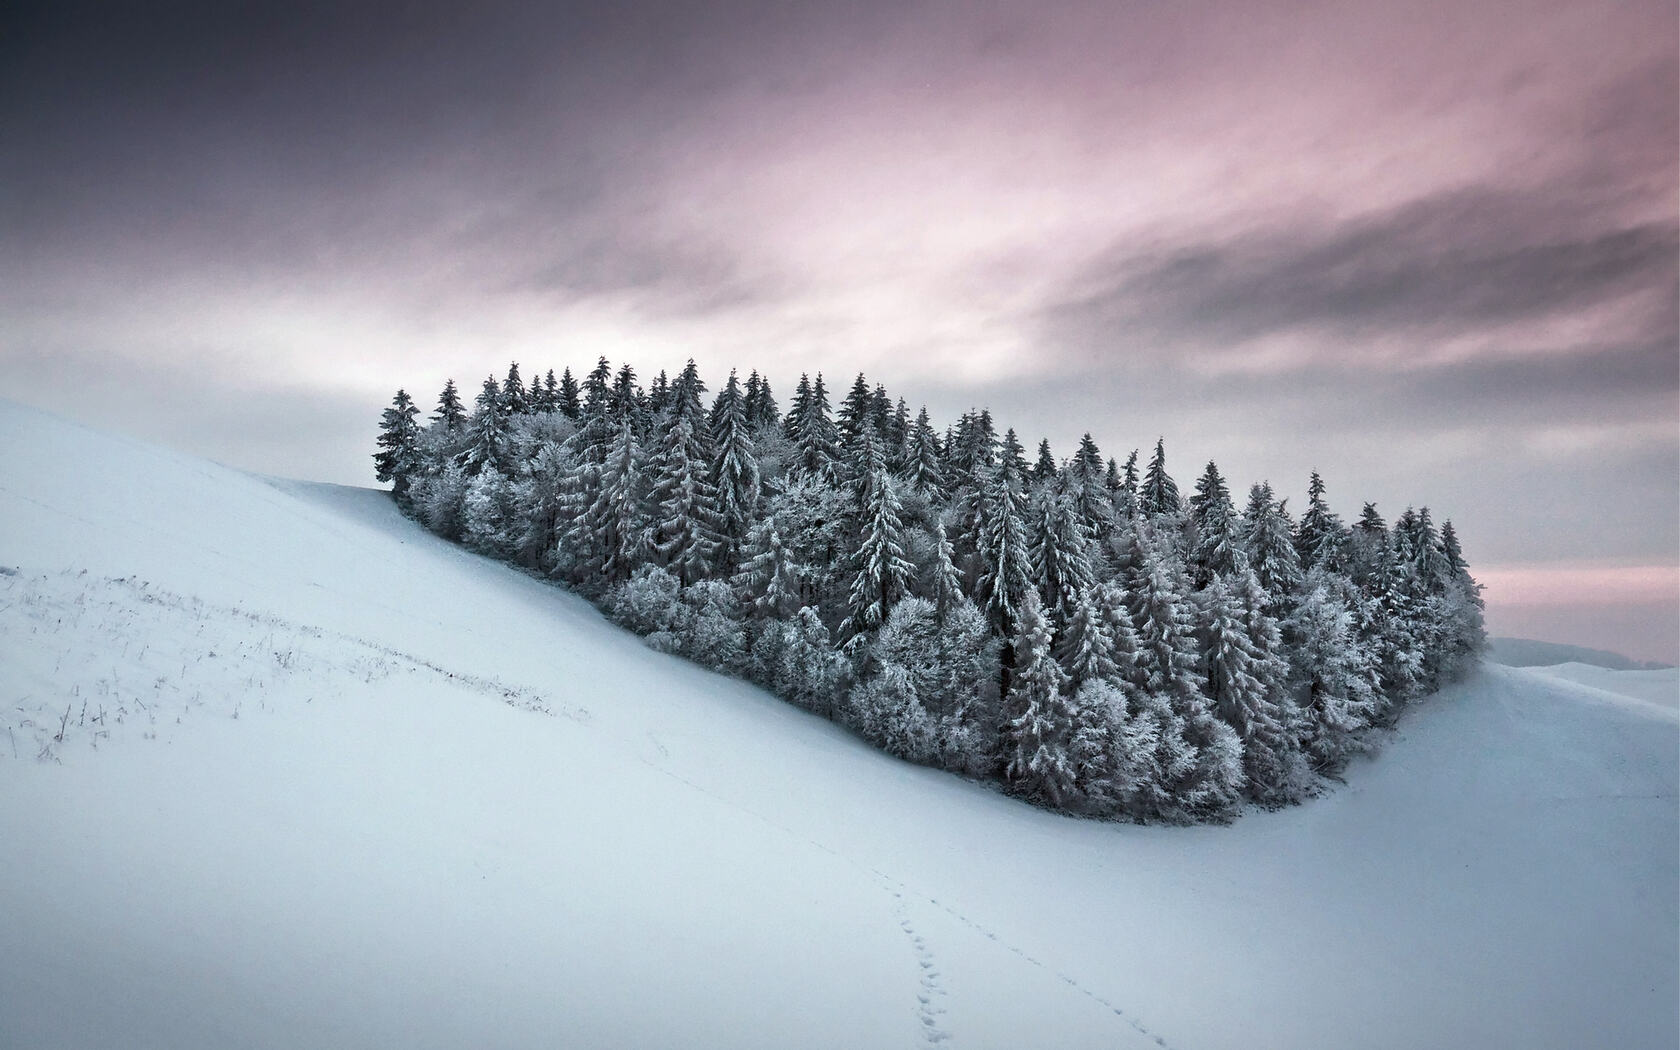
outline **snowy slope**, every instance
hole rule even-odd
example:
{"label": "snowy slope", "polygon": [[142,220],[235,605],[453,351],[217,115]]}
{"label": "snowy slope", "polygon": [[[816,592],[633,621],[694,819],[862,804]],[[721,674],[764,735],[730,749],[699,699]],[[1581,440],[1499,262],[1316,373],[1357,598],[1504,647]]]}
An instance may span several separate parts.
{"label": "snowy slope", "polygon": [[1295,811],[1250,814],[1233,827],[1175,829],[1104,825],[1042,813],[952,777],[895,762],[757,690],[648,651],[575,598],[425,535],[371,491],[266,481],[0,404],[0,661],[0,1046],[1323,1047],[1675,1047],[1677,1032],[1677,716],[1531,670],[1493,667],[1423,705],[1376,760],[1355,765],[1343,790]]}
{"label": "snowy slope", "polygon": [[1680,667],[1655,670],[1614,670],[1590,664],[1570,662],[1551,666],[1533,668],[1534,672],[1550,678],[1572,682],[1604,692],[1673,710],[1680,708]]}

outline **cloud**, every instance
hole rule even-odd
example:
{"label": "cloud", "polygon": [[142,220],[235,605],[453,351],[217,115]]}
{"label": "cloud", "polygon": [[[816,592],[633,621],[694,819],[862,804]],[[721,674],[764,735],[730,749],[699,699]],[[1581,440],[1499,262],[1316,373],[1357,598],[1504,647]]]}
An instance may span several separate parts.
{"label": "cloud", "polygon": [[1307,333],[1320,350],[1308,354],[1321,360],[1349,353],[1350,341],[1379,334],[1384,341],[1440,339],[1523,321],[1568,316],[1613,303],[1637,302],[1642,333],[1652,339],[1672,337],[1680,231],[1672,219],[1584,230],[1572,228],[1573,188],[1523,189],[1487,185],[1426,196],[1390,210],[1337,223],[1299,223],[1274,220],[1257,230],[1193,239],[1139,254],[1123,243],[1070,279],[1061,298],[1043,310],[1052,338],[1076,346],[1097,347],[1118,332],[1131,341],[1169,350],[1222,351],[1285,333]]}

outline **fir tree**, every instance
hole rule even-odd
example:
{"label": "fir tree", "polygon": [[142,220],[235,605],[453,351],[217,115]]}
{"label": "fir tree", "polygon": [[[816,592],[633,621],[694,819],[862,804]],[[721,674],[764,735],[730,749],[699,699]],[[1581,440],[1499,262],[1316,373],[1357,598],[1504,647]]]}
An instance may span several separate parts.
{"label": "fir tree", "polygon": [[1288,664],[1278,652],[1280,637],[1277,622],[1263,612],[1264,593],[1252,572],[1243,569],[1239,575],[1217,577],[1203,593],[1201,635],[1205,692],[1216,714],[1235,730],[1243,743],[1243,763],[1251,797],[1261,802],[1278,803],[1297,800],[1305,790],[1305,771],[1293,732],[1297,719],[1285,689]]}
{"label": "fir tree", "polygon": [[1362,736],[1377,712],[1376,670],[1369,655],[1359,647],[1353,632],[1353,618],[1346,604],[1329,583],[1315,572],[1316,579],[1287,623],[1286,632],[1292,643],[1290,654],[1297,700],[1304,717],[1303,749],[1317,771],[1335,775],[1352,755],[1363,750]]}
{"label": "fir tree", "polygon": [[720,567],[726,571],[733,568],[735,556],[757,512],[761,483],[756,453],[736,375],[733,369],[712,411],[713,429],[717,450],[711,479],[717,494],[717,524],[722,546],[720,552]]}
{"label": "fir tree", "polygon": [[1146,471],[1138,498],[1141,511],[1150,515],[1175,514],[1180,510],[1180,498],[1176,483],[1166,471],[1164,447],[1164,439],[1158,439],[1154,454]]}
{"label": "fir tree", "polygon": [[840,449],[851,460],[855,462],[866,435],[873,437],[876,433],[872,420],[873,398],[864,374],[860,372],[837,410],[836,424]]}
{"label": "fir tree", "polygon": [[467,418],[455,383],[452,378],[447,380],[444,388],[440,395],[437,408],[432,419],[449,431],[459,430]]}
{"label": "fir tree", "polygon": [[518,362],[511,362],[506,379],[502,386],[502,405],[504,413],[508,416],[515,416],[527,413],[530,407],[528,394],[521,378]]}
{"label": "fir tree", "polygon": [[460,454],[459,461],[470,476],[475,476],[488,467],[503,473],[508,443],[507,420],[504,410],[501,391],[493,375],[485,379],[482,389],[475,402],[475,410],[469,422],[470,439],[468,445]]}
{"label": "fir tree", "polygon": [[791,410],[785,422],[795,427],[791,436],[797,450],[797,470],[804,476],[832,483],[837,480],[838,436],[829,414],[829,404],[822,376],[819,372],[814,383],[807,385],[802,378],[800,400],[796,403],[797,417]]}
{"label": "fir tree", "polygon": [[1242,522],[1244,548],[1249,564],[1268,596],[1267,612],[1280,618],[1287,616],[1302,585],[1303,576],[1293,543],[1291,526],[1281,506],[1273,499],[1271,487],[1263,482],[1252,486]]}
{"label": "fir tree", "polygon": [[904,556],[900,506],[893,483],[883,474],[876,474],[872,485],[867,528],[860,545],[851,560],[854,573],[848,604],[848,615],[841,627],[841,635],[850,637],[875,629],[885,621],[894,604],[906,595],[913,566]]}
{"label": "fir tree", "polygon": [[651,495],[653,526],[649,541],[661,565],[673,572],[684,587],[706,577],[720,546],[716,513],[717,495],[711,481],[712,443],[709,425],[699,397],[705,391],[692,358],[670,389],[666,415],[660,431],[660,441]]}
{"label": "fir tree", "polygon": [[1319,472],[1313,471],[1310,477],[1308,507],[1296,527],[1295,544],[1298,559],[1304,570],[1322,564],[1339,569],[1345,530],[1340,518],[1329,507],[1324,498],[1325,487]]}
{"label": "fir tree", "polygon": [[1049,441],[1046,437],[1040,441],[1035,462],[1031,470],[1031,476],[1034,483],[1045,484],[1055,479],[1058,473],[1057,466],[1052,453]]}
{"label": "fir tree", "polygon": [[1087,682],[1098,681],[1118,684],[1121,680],[1120,670],[1114,659],[1114,641],[1092,588],[1078,592],[1055,650],[1056,659],[1068,677],[1070,688],[1076,691]]}
{"label": "fir tree", "polygon": [[620,422],[617,434],[599,471],[591,502],[573,524],[571,542],[588,562],[587,578],[600,583],[611,584],[629,579],[642,562],[646,551],[645,482],[643,456],[634,427],[629,419]]}
{"label": "fir tree", "polygon": [[1095,580],[1089,538],[1070,500],[1055,493],[1045,493],[1038,498],[1031,541],[1030,558],[1031,569],[1052,624],[1058,630],[1066,623],[1071,608]]}
{"label": "fir tree", "polygon": [[1188,558],[1195,586],[1199,589],[1207,587],[1216,575],[1232,573],[1242,568],[1245,560],[1238,535],[1235,511],[1227,487],[1214,462],[1210,461],[1197,483],[1196,494],[1190,498],[1191,518],[1194,527],[1195,545]]}
{"label": "fir tree", "polygon": [[943,623],[958,604],[966,600],[962,589],[960,575],[955,565],[954,549],[946,534],[943,522],[935,522],[935,556],[928,593],[934,603],[939,620]]}
{"label": "fir tree", "polygon": [[775,518],[771,515],[755,525],[750,535],[741,568],[733,580],[738,592],[759,617],[785,620],[801,607],[801,598],[798,565],[782,541]]}
{"label": "fir tree", "polygon": [[568,418],[575,420],[580,416],[579,386],[569,367],[566,367],[561,375],[557,398],[555,403],[558,410]]}
{"label": "fir tree", "polygon": [[931,424],[925,405],[919,412],[909,434],[903,472],[913,490],[937,499],[943,494],[944,480],[938,438]]}
{"label": "fir tree", "polygon": [[981,514],[976,542],[980,573],[975,585],[975,595],[999,635],[1011,635],[1019,609],[1029,593],[1033,591],[1030,552],[1022,517],[1020,498],[1005,466],[1000,466],[991,472],[991,482],[978,502]]}
{"label": "fir tree", "polygon": [[398,389],[391,407],[384,410],[376,443],[379,450],[374,457],[377,481],[393,483],[393,496],[401,503],[406,502],[411,478],[420,468],[418,408],[404,390]]}
{"label": "fir tree", "polygon": [[1013,791],[1057,809],[1074,802],[1076,771],[1070,750],[1074,722],[1064,692],[1065,678],[1051,651],[1051,629],[1035,594],[1028,593],[1020,608],[1012,642],[1014,673],[1007,699],[1006,714],[1008,719],[1002,734],[1006,746],[1004,776]]}

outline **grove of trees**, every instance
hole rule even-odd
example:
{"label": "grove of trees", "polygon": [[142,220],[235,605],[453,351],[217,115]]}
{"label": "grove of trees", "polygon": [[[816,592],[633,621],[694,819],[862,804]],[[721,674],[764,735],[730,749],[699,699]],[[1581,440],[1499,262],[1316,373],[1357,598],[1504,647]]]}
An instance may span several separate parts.
{"label": "grove of trees", "polygon": [[502,379],[488,377],[469,405],[451,380],[428,415],[401,390],[381,422],[375,466],[402,509],[439,535],[574,588],[654,647],[759,683],[789,701],[840,722],[893,755],[988,780],[1040,805],[1080,814],[1173,822],[1227,819],[1243,803],[1291,804],[1313,793],[1409,704],[1470,667],[1484,645],[1481,599],[1450,521],[1437,528],[1427,507],[1406,510],[1390,525],[1369,502],[1350,526],[1330,507],[1316,472],[1298,519],[1264,482],[1237,498],[1211,461],[1186,496],[1169,472],[1160,440],[1140,471],[1138,453],[1106,459],[1088,434],[1064,461],[1042,440],[1031,462],[1014,429],[999,434],[989,410],[970,411],[942,430],[860,374],[835,407],[822,375],[801,377],[784,414],[765,377],[731,373],[712,397],[694,364],[643,384],[633,368],[601,359],[579,382],[568,369],[525,382],[516,363]]}

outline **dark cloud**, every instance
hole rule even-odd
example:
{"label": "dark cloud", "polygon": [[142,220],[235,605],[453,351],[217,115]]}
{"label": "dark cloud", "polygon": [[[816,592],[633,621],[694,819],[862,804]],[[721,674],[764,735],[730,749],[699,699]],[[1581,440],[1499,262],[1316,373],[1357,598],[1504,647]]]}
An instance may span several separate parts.
{"label": "dark cloud", "polygon": [[1654,338],[1674,335],[1673,291],[1680,276],[1676,263],[1680,234],[1673,219],[1591,230],[1574,229],[1573,194],[1483,186],[1426,197],[1374,216],[1323,226],[1278,222],[1260,230],[1198,240],[1136,255],[1124,244],[1071,281],[1068,296],[1045,310],[1053,338],[1091,347],[1120,333],[1158,345],[1212,349],[1235,347],[1279,332],[1307,332],[1344,339],[1379,333],[1457,334],[1512,322],[1572,314],[1637,294],[1662,294],[1660,309],[1646,308],[1646,334]]}

